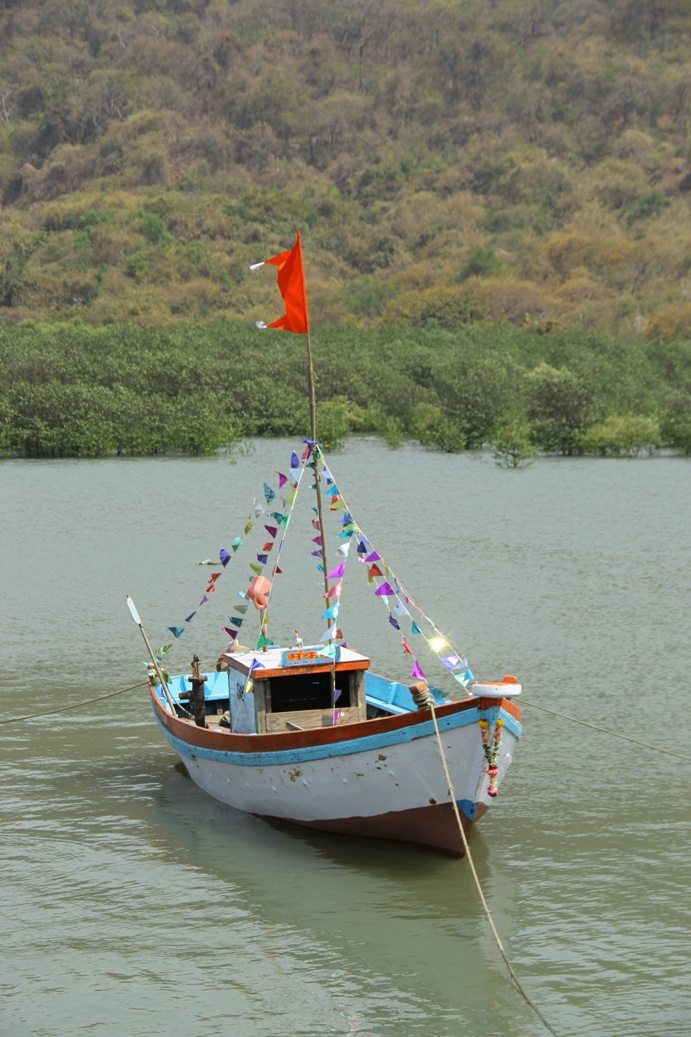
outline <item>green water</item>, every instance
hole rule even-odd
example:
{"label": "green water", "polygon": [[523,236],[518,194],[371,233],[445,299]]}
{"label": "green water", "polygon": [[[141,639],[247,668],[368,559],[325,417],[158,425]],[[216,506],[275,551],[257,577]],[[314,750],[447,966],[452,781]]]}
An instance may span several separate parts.
{"label": "green water", "polygon": [[[1,726],[3,874],[0,1028],[3,1037],[93,1035],[291,1037],[356,1034],[366,1037],[533,1037],[544,1030],[508,979],[481,910],[467,865],[412,848],[306,833],[239,814],[209,799],[185,778],[157,730],[143,689],[71,713]],[[484,678],[516,673],[528,700],[691,757],[689,614],[691,603],[691,462],[679,458],[627,461],[580,459],[541,460],[526,472],[501,472],[487,457],[445,456],[410,447],[393,453],[377,442],[354,441],[329,461],[355,518],[398,576]],[[524,737],[497,802],[472,834],[472,851],[497,926],[518,975],[558,1034],[604,1037],[691,1035],[689,859],[691,764],[575,725],[525,705]],[[143,676],[143,647],[124,603],[131,593],[156,644],[197,605],[211,569],[197,566],[240,533],[265,480],[276,486],[276,470],[286,471],[293,443],[272,440],[243,458],[9,462],[0,463],[3,718],[48,709],[126,687]],[[407,680],[409,664],[379,602],[348,568],[341,620],[350,646],[372,652],[379,668]],[[296,513],[283,569],[297,572],[297,593],[278,594],[272,635],[279,638],[298,625],[306,642],[319,639],[325,627],[309,531],[300,532]],[[220,629],[250,571],[239,553],[170,657],[171,669],[186,669],[194,649],[210,662],[226,644]]]}

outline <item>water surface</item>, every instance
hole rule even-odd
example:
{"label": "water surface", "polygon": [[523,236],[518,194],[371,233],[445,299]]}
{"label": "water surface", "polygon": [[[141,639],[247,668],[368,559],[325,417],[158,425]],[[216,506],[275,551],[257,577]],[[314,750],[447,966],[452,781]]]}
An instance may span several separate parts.
{"label": "water surface", "polygon": [[[543,1030],[505,974],[466,866],[417,849],[302,832],[243,815],[210,800],[185,778],[158,732],[142,689],[70,713],[2,726],[3,906],[1,1032],[8,1037],[96,1035],[302,1037],[355,1033],[369,1037],[532,1037]],[[542,460],[523,472],[499,471],[487,457],[449,456],[355,440],[329,461],[359,524],[406,585],[484,678],[515,672],[529,701],[691,756],[689,609],[691,602],[691,463],[680,458],[628,461],[580,459]],[[597,733],[526,706],[524,737],[498,801],[473,833],[472,847],[491,910],[515,969],[557,1033],[601,1037],[691,1035],[689,983],[689,763]],[[287,466],[293,442],[269,440],[241,458],[4,462],[0,465],[3,717],[38,712],[132,685],[143,677],[143,646],[123,602],[131,593],[156,644],[196,606],[210,570],[196,566],[241,532],[255,498]],[[378,668],[408,679],[401,643],[365,584],[348,571],[341,617],[350,646],[372,650]],[[307,642],[322,636],[320,578],[295,517],[285,572],[297,570],[298,597],[285,594],[271,626],[274,637],[286,636],[296,624]],[[250,570],[239,554],[219,582],[218,600],[205,606],[171,654],[171,669],[186,669],[194,649],[209,663],[225,645],[220,629]]]}

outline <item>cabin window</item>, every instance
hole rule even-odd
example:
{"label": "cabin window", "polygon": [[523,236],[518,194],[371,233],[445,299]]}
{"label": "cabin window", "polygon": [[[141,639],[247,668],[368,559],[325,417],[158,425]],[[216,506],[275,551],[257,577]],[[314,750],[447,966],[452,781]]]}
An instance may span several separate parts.
{"label": "cabin window", "polygon": [[[274,713],[316,709],[331,709],[331,673],[327,672],[292,675],[275,678],[270,681],[270,711]],[[336,672],[335,678],[336,698],[335,705],[339,708],[351,707],[352,700],[351,674],[346,672]]]}

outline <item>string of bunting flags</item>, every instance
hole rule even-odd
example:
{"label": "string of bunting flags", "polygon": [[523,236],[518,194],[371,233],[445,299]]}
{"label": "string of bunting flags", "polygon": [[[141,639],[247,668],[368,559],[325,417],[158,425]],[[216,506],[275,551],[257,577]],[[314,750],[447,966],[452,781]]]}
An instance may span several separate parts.
{"label": "string of bunting flags", "polygon": [[[219,550],[219,570],[211,573],[199,603],[184,619],[184,624],[167,627],[177,641],[217,589],[217,584],[229,563],[262,519],[266,538],[254,561],[249,562],[249,588],[237,591],[239,599],[222,629],[236,644],[251,600],[261,608],[261,625],[256,647],[260,650],[273,644],[269,634],[269,608],[275,576],[282,572],[279,563],[304,472],[308,467],[314,470],[316,478],[324,478],[326,485],[325,497],[330,515],[336,516],[339,525],[337,553],[339,557],[338,564],[325,574],[326,532],[321,526],[317,507],[312,522],[314,531],[312,555],[316,560],[316,568],[324,577],[326,589],[323,594],[325,606],[321,618],[328,622],[321,639],[324,657],[334,657],[336,641],[347,647],[338,621],[345,574],[351,548],[355,543],[357,558],[367,569],[367,581],[387,609],[389,625],[399,634],[403,653],[412,659],[411,677],[422,681],[426,677],[411,641],[417,636],[450,673],[453,678],[466,689],[475,678],[466,658],[455,648],[433,620],[410,594],[356,522],[325,461],[318,443],[306,440],[302,457],[292,451],[288,475],[277,471],[278,490],[265,481],[263,487],[263,499],[254,499],[241,536],[236,536],[228,547]],[[160,662],[172,646],[172,642],[155,650]],[[271,579],[264,577],[271,555],[275,560],[270,569]]]}
{"label": "string of bunting flags", "polygon": [[[342,528],[338,535],[343,542],[337,550],[344,560],[333,570],[325,575],[327,579],[336,581],[323,596],[328,607],[321,617],[333,621],[320,640],[332,642],[343,634],[337,623],[348,554],[353,539],[357,544],[357,556],[366,567],[368,583],[375,585],[374,595],[382,600],[388,611],[389,624],[401,634],[401,643],[404,653],[410,655],[413,661],[411,675],[415,679],[426,680],[425,674],[409,642],[401,628],[401,620],[410,621],[410,635],[421,635],[430,650],[450,672],[454,679],[466,689],[475,678],[466,658],[458,651],[397,578],[383,557],[374,547],[354,519],[345,500],[322,457],[317,446],[315,450],[317,464],[320,460],[328,488],[326,494],[330,501],[329,512],[344,512],[339,521]],[[428,637],[420,623],[428,624],[432,631]],[[320,545],[323,533],[320,529],[318,538]],[[418,619],[414,618],[411,608],[416,612]],[[324,567],[317,565],[322,572]]]}
{"label": "string of bunting flags", "polygon": [[[280,530],[282,534],[276,554],[276,561],[271,571],[272,579],[281,572],[279,561],[285,541],[285,535],[296,500],[303,469],[298,455],[293,451],[290,462],[290,477],[277,471],[279,492],[288,484],[289,490],[280,496],[282,511],[267,511],[279,494],[266,481],[263,486],[265,504],[256,497],[243,528],[243,536],[236,536],[230,544],[230,551],[222,547],[219,552],[220,571],[212,572],[198,606],[185,617],[184,624],[167,627],[176,640],[181,637],[200,610],[217,590],[217,584],[229,563],[263,515],[270,520],[264,524],[267,538],[261,550],[256,555],[256,562],[249,562],[251,584],[255,576],[262,576]],[[249,605],[248,591],[238,591],[239,598],[244,599],[233,608],[233,614],[228,616],[229,626],[224,625],[221,629],[236,641]],[[268,602],[273,587],[269,584],[266,607],[263,611],[261,632],[257,644],[258,649],[270,643],[267,632],[268,626]],[[155,651],[160,660],[172,646],[172,642]]]}

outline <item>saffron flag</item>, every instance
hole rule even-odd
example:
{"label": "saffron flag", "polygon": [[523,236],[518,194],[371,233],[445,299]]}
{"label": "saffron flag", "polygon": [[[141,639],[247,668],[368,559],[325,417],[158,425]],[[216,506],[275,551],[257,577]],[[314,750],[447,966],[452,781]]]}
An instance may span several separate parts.
{"label": "saffron flag", "polygon": [[[296,243],[293,248],[265,261],[268,264],[278,266],[277,282],[286,307],[285,315],[266,326],[302,334],[309,333],[309,324],[307,296],[301,245],[301,236],[298,230]],[[257,269],[261,264],[254,264],[251,269]]]}

